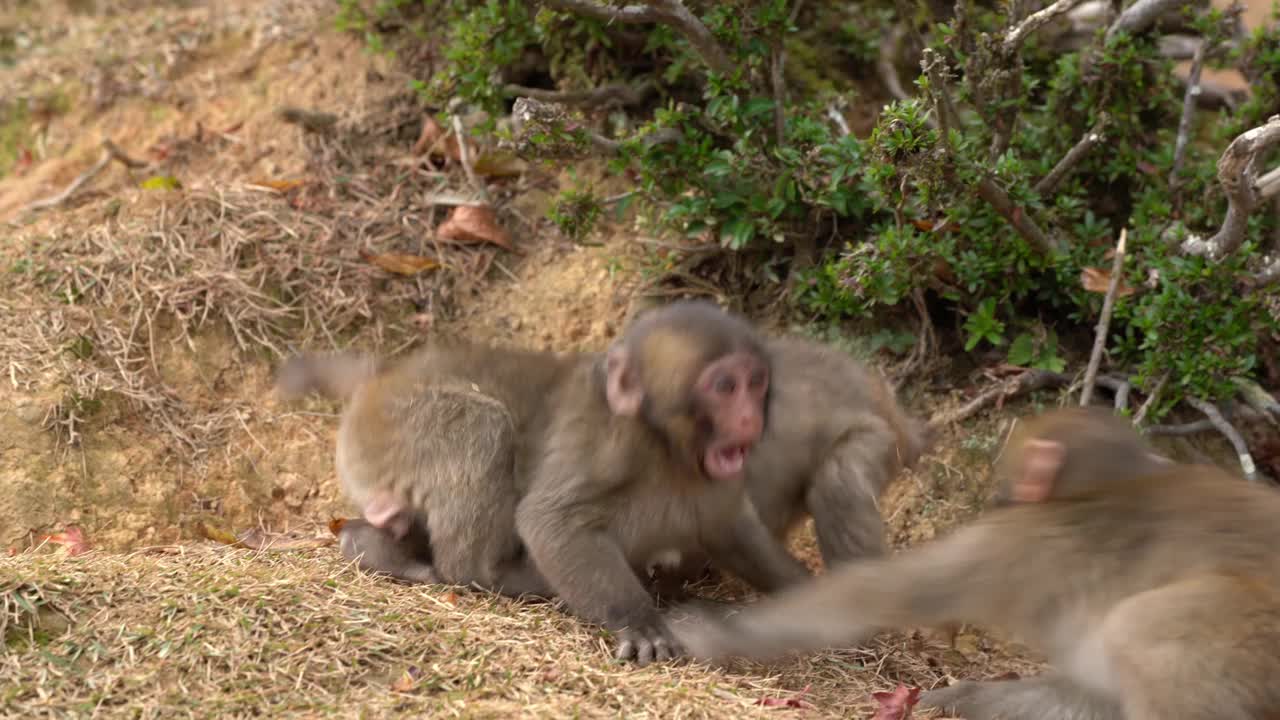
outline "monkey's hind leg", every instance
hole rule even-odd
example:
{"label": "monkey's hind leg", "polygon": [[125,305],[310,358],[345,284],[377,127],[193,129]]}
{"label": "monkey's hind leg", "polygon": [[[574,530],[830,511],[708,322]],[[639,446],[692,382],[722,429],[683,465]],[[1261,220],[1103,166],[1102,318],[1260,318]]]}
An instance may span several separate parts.
{"label": "monkey's hind leg", "polygon": [[1153,720],[1176,717],[1187,720],[1218,720],[1229,717],[1244,720],[1270,720],[1280,715],[1280,593],[1270,579],[1225,575],[1205,575],[1132,596],[1115,607],[1102,624],[1103,644],[1129,720]]}
{"label": "monkey's hind leg", "polygon": [[514,476],[516,437],[514,422],[505,405],[493,398],[473,391],[439,389],[429,395],[419,417],[427,418],[414,446],[419,474],[414,483],[427,489],[426,518],[436,571],[445,581],[460,585],[469,585],[510,596],[532,595],[549,598],[555,595],[524,552],[515,529],[515,509],[519,495]]}
{"label": "monkey's hind leg", "polygon": [[1040,676],[1006,681],[962,681],[947,687],[928,691],[920,697],[921,708],[932,707],[941,708],[948,716],[952,715],[971,720],[1124,720],[1122,710],[1117,703],[1090,693],[1055,671]]}
{"label": "monkey's hind leg", "polygon": [[847,562],[885,555],[887,547],[884,524],[879,508],[879,490],[890,481],[887,470],[889,454],[895,446],[891,429],[886,424],[878,422],[865,431],[852,434],[835,447],[815,474],[805,496],[806,508],[812,516],[824,566],[829,569]]}

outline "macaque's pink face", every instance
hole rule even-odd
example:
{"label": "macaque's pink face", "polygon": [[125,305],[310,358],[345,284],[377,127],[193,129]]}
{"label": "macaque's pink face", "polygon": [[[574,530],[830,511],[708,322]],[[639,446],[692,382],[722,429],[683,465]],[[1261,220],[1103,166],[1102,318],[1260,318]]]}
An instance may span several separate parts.
{"label": "macaque's pink face", "polygon": [[697,404],[712,426],[712,433],[701,453],[702,470],[713,480],[732,480],[741,477],[748,455],[763,433],[766,401],[769,384],[769,368],[755,353],[739,352],[721,357],[703,369],[696,382],[694,390]]}

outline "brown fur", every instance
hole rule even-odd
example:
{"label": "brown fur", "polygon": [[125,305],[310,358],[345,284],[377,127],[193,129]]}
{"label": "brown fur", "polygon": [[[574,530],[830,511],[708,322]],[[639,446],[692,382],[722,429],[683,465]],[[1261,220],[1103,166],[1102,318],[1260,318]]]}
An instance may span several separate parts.
{"label": "brown fur", "polygon": [[[716,562],[766,592],[807,577],[807,572],[770,537],[747,501],[742,479],[708,477],[705,463],[718,447],[751,446],[764,422],[764,395],[747,381],[768,370],[768,361],[749,323],[703,303],[678,303],[640,316],[608,353],[559,356],[473,345],[429,346],[358,384],[343,417],[338,440],[338,471],[345,490],[368,520],[342,548],[394,562],[402,580],[409,569],[422,578],[426,565],[445,582],[474,585],[508,594],[562,598],[571,611],[619,633],[618,655],[644,662],[679,654],[639,577],[653,558],[668,550],[708,553]],[[289,363],[282,373],[282,386],[309,388],[327,385],[290,373],[324,376],[324,361],[313,357]],[[426,526],[431,555],[391,546],[416,523]],[[726,373],[736,381],[730,391],[713,391],[708,383]],[[347,359],[342,367],[368,367]]]}
{"label": "brown fur", "polygon": [[941,707],[970,720],[1037,718],[1115,720],[1268,718],[1280,707],[1280,558],[1280,493],[1246,482],[1215,468],[1159,462],[1129,425],[1104,411],[1075,409],[1047,413],[1023,424],[997,468],[1011,487],[1026,480],[1033,463],[1058,457],[1050,493],[1040,502],[1009,501],[948,536],[889,557],[853,563],[807,585],[785,591],[723,622],[708,616],[676,624],[675,633],[695,656],[747,655],[757,657],[863,641],[879,629],[966,621],[1011,632],[1046,653],[1055,669],[1039,677],[1003,682],[964,682],[923,694],[920,705]]}

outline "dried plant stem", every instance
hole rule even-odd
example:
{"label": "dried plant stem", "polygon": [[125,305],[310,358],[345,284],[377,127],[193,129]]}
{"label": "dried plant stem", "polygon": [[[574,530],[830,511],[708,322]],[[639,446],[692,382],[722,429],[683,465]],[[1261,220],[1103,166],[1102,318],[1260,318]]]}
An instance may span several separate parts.
{"label": "dried plant stem", "polygon": [[1081,406],[1086,406],[1090,403],[1101,359],[1106,343],[1107,334],[1122,273],[1126,250],[1127,229],[1122,229],[1116,248],[1110,280],[1096,328],[1094,342],[1084,381],[1080,402]]}

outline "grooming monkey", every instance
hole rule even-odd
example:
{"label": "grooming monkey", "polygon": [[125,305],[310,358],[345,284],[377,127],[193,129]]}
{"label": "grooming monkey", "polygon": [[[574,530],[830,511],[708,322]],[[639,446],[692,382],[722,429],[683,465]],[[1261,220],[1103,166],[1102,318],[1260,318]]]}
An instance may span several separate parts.
{"label": "grooming monkey", "polygon": [[920,703],[972,720],[1050,720],[1263,719],[1280,717],[1280,521],[1280,492],[1248,483],[1213,467],[1175,464],[1154,454],[1127,422],[1101,410],[1076,408],[1049,412],[1022,423],[997,466],[1002,505],[946,537],[885,558],[855,562],[809,584],[784,591],[724,621],[707,615],[672,624],[673,633],[696,658],[736,655],[760,658],[863,641],[880,629],[962,621],[1010,631],[1046,653],[1054,669],[1038,677],[996,682],[963,682],[923,694]]}
{"label": "grooming monkey", "polygon": [[[765,345],[774,365],[769,411],[773,418],[747,463],[747,488],[757,513],[778,541],[784,544],[794,529],[811,515],[823,561],[828,570],[855,559],[882,556],[886,550],[884,523],[877,504],[885,488],[903,470],[914,466],[933,438],[925,424],[903,412],[890,386],[876,373],[837,347],[796,336],[770,338]],[[661,569],[664,581],[696,579],[705,567],[706,557],[688,556]]]}
{"label": "grooming monkey", "polygon": [[[706,553],[716,563],[766,593],[810,576],[765,529],[748,501],[743,481],[745,463],[765,428],[771,369],[768,356],[749,323],[704,302],[681,302],[640,315],[606,353],[559,355],[470,345],[433,345],[385,368],[368,358],[300,356],[281,369],[279,384],[288,396],[318,388],[348,401],[338,433],[337,470],[347,496],[360,507],[364,520],[342,528],[341,548],[348,558],[364,549],[363,567],[406,579],[438,577],[442,582],[473,585],[505,594],[561,598],[572,612],[619,634],[617,655],[643,663],[680,654],[637,573],[667,551]],[[396,545],[410,535],[417,522],[430,552]]]}

